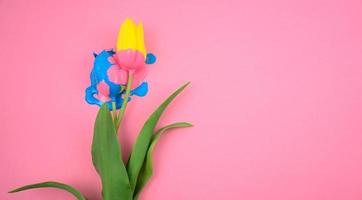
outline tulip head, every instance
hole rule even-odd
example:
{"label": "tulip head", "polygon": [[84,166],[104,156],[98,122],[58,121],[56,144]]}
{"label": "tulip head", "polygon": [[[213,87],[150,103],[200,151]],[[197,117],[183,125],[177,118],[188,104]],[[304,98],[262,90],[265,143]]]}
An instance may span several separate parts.
{"label": "tulip head", "polygon": [[86,101],[90,104],[96,104],[100,106],[104,103],[108,103],[111,109],[112,102],[116,102],[117,109],[119,108],[124,100],[124,95],[127,82],[129,76],[132,75],[133,79],[132,79],[130,95],[145,96],[148,91],[148,84],[144,80],[146,76],[148,67],[146,64],[152,64],[156,61],[156,57],[150,53],[147,54],[145,47],[144,40],[143,26],[141,22],[137,24],[131,19],[127,18],[122,24],[120,29],[116,47],[116,51],[111,50],[109,51],[104,50],[99,54],[94,54],[95,58],[94,65],[90,76],[91,80],[91,85],[86,90]]}
{"label": "tulip head", "polygon": [[137,26],[136,24],[132,19],[128,18],[122,23],[120,29],[117,42],[116,51],[118,52],[130,50],[139,52],[143,56],[144,61],[147,55],[144,42],[144,34],[142,22],[140,22]]}
{"label": "tulip head", "polygon": [[[98,54],[99,55],[95,54],[95,58],[93,68],[90,75],[91,85],[86,89],[86,93],[85,100],[90,104],[95,104],[100,106],[104,103],[108,103],[110,110],[112,102],[116,102],[116,104],[118,110],[121,106],[124,100],[122,95],[125,91],[125,85],[127,81],[128,76],[127,72],[119,67],[115,62],[113,56],[116,53],[112,51],[105,51],[105,50]],[[148,84],[142,80],[143,81],[139,81],[135,87],[131,91],[131,95],[141,96],[145,96],[148,91]]]}

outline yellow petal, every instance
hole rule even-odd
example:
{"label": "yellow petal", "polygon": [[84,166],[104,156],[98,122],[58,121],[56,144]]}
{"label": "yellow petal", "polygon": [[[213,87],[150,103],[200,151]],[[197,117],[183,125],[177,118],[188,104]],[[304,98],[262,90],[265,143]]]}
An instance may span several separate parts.
{"label": "yellow petal", "polygon": [[137,27],[137,31],[136,44],[137,45],[136,50],[140,51],[144,56],[146,59],[146,51],[144,41],[144,33],[143,26],[142,22],[140,22]]}
{"label": "yellow petal", "polygon": [[119,34],[117,42],[117,51],[130,49],[135,50],[136,48],[136,26],[133,20],[129,18],[126,18],[126,19],[122,24],[120,28]]}

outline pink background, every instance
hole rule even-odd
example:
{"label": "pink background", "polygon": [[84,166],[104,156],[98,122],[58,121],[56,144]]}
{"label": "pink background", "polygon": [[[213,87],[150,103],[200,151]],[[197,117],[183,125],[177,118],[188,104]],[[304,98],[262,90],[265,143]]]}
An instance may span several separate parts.
{"label": "pink background", "polygon": [[100,181],[92,165],[90,152],[93,124],[98,107],[86,105],[83,98],[93,60],[92,52],[114,47],[120,23],[128,16],[144,21],[147,49],[158,56],[158,63],[153,65],[147,78],[150,85],[150,94],[144,98],[136,98],[128,108],[121,136],[124,151],[128,152],[145,119],[166,96],[181,84],[189,80],[193,83],[169,108],[158,126],[181,120],[193,122],[195,127],[171,132],[162,138],[155,152],[155,175],[143,192],[141,199],[166,200],[218,200],[222,199],[275,200],[338,200],[342,199],[355,200],[362,198],[362,4],[359,0],[314,0],[298,1],[282,0],[230,1],[193,0],[173,1],[166,0],[146,1],[133,0],[121,1],[40,1],[0,0],[0,7],[0,76],[0,116],[1,124],[0,153],[1,157],[0,178],[0,200],[33,199],[74,199],[71,195],[59,190],[45,189],[13,194],[5,194],[12,188],[26,184],[49,180],[63,181],[76,187],[92,200],[100,200]]}

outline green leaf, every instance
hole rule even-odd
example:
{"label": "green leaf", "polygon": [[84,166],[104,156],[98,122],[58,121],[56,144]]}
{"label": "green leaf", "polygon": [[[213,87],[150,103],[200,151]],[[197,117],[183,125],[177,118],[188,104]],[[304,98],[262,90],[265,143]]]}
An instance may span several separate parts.
{"label": "green leaf", "polygon": [[107,104],[103,104],[98,113],[95,124],[93,141],[92,146],[92,157],[93,163],[97,171],[101,178],[102,184],[102,192],[103,200],[132,200],[132,194],[128,178],[127,172],[121,157],[120,147],[110,112]]}
{"label": "green leaf", "polygon": [[134,191],[138,177],[148,150],[148,148],[154,132],[154,129],[161,115],[166,108],[176,96],[182,92],[189,83],[189,82],[182,86],[178,89],[165,100],[152,114],[145,123],[140,133],[137,138],[132,150],[129,161],[127,164],[127,169],[132,190]]}
{"label": "green leaf", "polygon": [[144,162],[139,175],[136,186],[134,194],[134,200],[137,200],[143,188],[149,180],[151,177],[153,173],[152,160],[152,155],[154,148],[160,137],[164,132],[170,129],[185,127],[189,127],[193,125],[192,124],[185,122],[177,122],[179,123],[174,123],[166,126],[158,130],[158,131],[152,138],[151,143],[149,146],[147,154]]}
{"label": "green leaf", "polygon": [[45,188],[49,187],[52,188],[56,188],[60,189],[65,190],[74,195],[77,199],[78,200],[86,200],[86,199],[79,191],[72,187],[68,185],[62,183],[56,182],[44,182],[40,183],[28,185],[9,191],[9,193],[13,193],[31,189],[40,188]]}

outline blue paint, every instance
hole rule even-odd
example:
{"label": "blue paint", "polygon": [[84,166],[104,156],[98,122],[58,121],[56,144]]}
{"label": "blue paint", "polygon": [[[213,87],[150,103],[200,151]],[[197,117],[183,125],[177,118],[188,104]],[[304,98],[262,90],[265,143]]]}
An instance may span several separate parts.
{"label": "blue paint", "polygon": [[147,82],[143,82],[142,84],[130,92],[131,97],[133,95],[135,95],[141,97],[145,96],[147,94],[148,90],[148,84]]}
{"label": "blue paint", "polygon": [[[95,57],[93,68],[90,74],[90,78],[91,84],[85,91],[85,99],[87,103],[100,106],[104,103],[108,104],[110,109],[112,109],[112,101],[115,101],[117,109],[120,109],[124,99],[123,100],[122,96],[125,91],[121,85],[110,81],[107,74],[108,70],[113,64],[108,61],[109,57],[116,53],[112,50],[103,50],[100,54],[92,53]],[[109,87],[110,92],[109,96],[112,100],[105,102],[103,102],[96,98],[95,94],[98,94],[97,85],[103,80]],[[129,95],[135,95],[141,97],[145,96],[148,92],[148,82],[144,82],[139,86],[131,91]],[[152,64],[156,61],[156,57],[151,53],[148,53],[146,60],[146,64]]]}
{"label": "blue paint", "polygon": [[156,56],[154,54],[150,53],[148,53],[146,57],[146,62],[145,60],[146,64],[152,64],[156,62]]}

